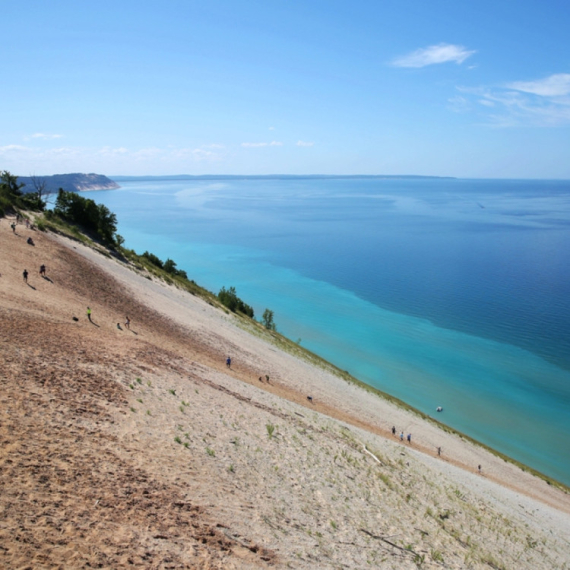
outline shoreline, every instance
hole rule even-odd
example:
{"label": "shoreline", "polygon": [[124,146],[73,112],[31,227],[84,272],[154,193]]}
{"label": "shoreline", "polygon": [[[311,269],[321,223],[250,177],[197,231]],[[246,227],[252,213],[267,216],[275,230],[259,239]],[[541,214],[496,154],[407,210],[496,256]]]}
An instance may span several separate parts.
{"label": "shoreline", "polygon": [[[304,363],[308,368],[315,365],[311,360],[317,359],[323,367],[323,374],[330,378],[330,373],[326,369],[336,371],[331,375],[335,379],[333,391],[337,390],[342,395],[326,393],[328,386],[315,386],[314,393],[318,388],[318,398],[313,397],[313,404],[309,407],[306,402],[306,389],[298,383],[291,385],[283,383],[273,386],[264,385],[262,388],[303,406],[369,431],[391,441],[390,426],[395,422],[381,419],[386,407],[393,408],[394,417],[407,425],[406,434],[412,426],[422,426],[427,434],[413,437],[413,448],[437,459],[437,447],[454,449],[451,457],[447,452],[443,460],[471,473],[477,474],[477,465],[483,465],[484,476],[503,486],[524,494],[564,512],[570,514],[570,489],[562,483],[442,423],[394,397],[351,377],[327,361],[287,339],[292,347],[306,352],[308,356]],[[137,273],[116,259],[105,257],[82,243],[78,251],[92,262],[109,271],[142,300],[150,301],[148,294],[143,293],[135,283]],[[154,291],[171,302],[179,296],[185,297],[188,293],[153,278],[152,285]],[[373,394],[375,402],[370,402],[368,408],[383,410],[375,413],[368,409],[365,417],[360,417],[358,405],[362,405],[362,394]],[[181,321],[182,326],[188,326],[188,320],[181,317],[180,309],[167,309],[168,318]],[[241,374],[239,379],[259,388],[256,373],[249,370],[250,374]],[[247,338],[251,333],[247,330],[253,323],[248,320],[237,318]],[[565,501],[551,497],[551,489],[565,495]],[[534,485],[528,486],[528,478],[546,486],[542,490]],[[342,397],[348,394],[357,395],[354,402],[350,404]],[[439,445],[439,440],[450,438],[455,442]],[[166,307],[164,303],[158,302],[155,307],[163,312]],[[148,282],[144,277],[137,275],[140,279]],[[264,344],[266,340],[260,338],[260,343]],[[298,357],[290,353],[291,358]],[[470,453],[464,452],[470,447]]]}
{"label": "shoreline", "polygon": [[[299,352],[306,361],[321,367],[325,370],[333,370],[337,376],[383,400],[394,404],[398,407],[417,416],[423,420],[432,424],[443,431],[452,434],[461,439],[465,440],[520,469],[529,473],[542,480],[549,485],[553,485],[565,493],[570,493],[570,486],[532,467],[453,427],[448,425],[434,417],[425,413],[399,398],[372,386],[359,379],[306,348],[296,344],[289,338],[277,333],[279,338],[275,340],[275,345],[294,355]],[[429,455],[435,455],[425,448],[424,452]],[[385,437],[390,438],[390,429]],[[247,325],[243,328],[247,331]]]}
{"label": "shoreline", "polygon": [[[525,352],[525,347],[485,335],[485,331],[465,331],[451,323],[436,325],[428,318],[418,320],[403,307],[395,306],[393,315],[381,309],[374,310],[374,302],[350,289],[339,289],[325,281],[307,282],[306,272],[300,271],[288,275],[290,264],[276,262],[267,268],[256,261],[255,251],[245,251],[242,259],[240,248],[205,245],[211,243],[204,234],[203,249],[193,238],[183,247],[167,239],[168,223],[161,229],[159,220],[151,233],[161,232],[165,239],[156,241],[132,228],[140,223],[138,219],[127,218],[126,243],[140,251],[149,250],[163,258],[172,257],[200,283],[217,292],[222,285],[238,285],[238,293],[247,301],[256,300],[255,309],[259,318],[265,306],[273,309],[280,329],[292,339],[302,337],[306,342],[302,343],[366,382],[396,396],[430,416],[437,417],[436,404],[445,406],[444,422],[523,464],[529,465],[549,478],[569,485],[567,458],[558,451],[568,443],[567,431],[564,427],[564,410],[554,398],[548,386],[567,385],[568,372],[554,369],[551,362],[539,353]],[[126,183],[123,198],[101,198],[113,208],[121,209],[131,196],[129,187],[135,192],[138,184]],[[292,296],[280,295],[278,282],[291,279]],[[180,235],[180,219],[172,218],[172,235]],[[143,216],[139,228],[149,225],[148,216]],[[211,265],[209,256],[216,256],[219,262]],[[326,329],[336,328],[334,340]],[[547,389],[540,391],[543,378]],[[186,186],[176,183],[173,190]],[[557,432],[562,439],[552,437]]]}
{"label": "shoreline", "polygon": [[[0,566],[13,567],[34,566],[99,567],[176,567],[245,570],[295,567],[300,570],[377,567],[393,570],[445,567],[450,569],[499,567],[548,570],[570,564],[570,496],[437,425],[341,377],[314,357],[284,351],[281,337],[275,342],[256,324],[219,307],[214,299],[179,289],[108,254],[63,236],[0,223],[0,237],[11,246],[0,250],[0,351],[4,364],[0,408],[1,470]],[[411,444],[391,435],[391,427],[412,436]],[[47,275],[42,278],[36,269],[47,264]],[[29,270],[28,281],[22,280],[23,266]],[[25,243],[33,235],[34,247]]]}

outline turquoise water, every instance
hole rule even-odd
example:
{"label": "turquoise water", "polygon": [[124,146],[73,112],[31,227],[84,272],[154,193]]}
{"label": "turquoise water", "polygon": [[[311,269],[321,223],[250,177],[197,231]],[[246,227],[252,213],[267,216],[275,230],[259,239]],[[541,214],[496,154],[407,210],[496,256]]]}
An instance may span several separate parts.
{"label": "turquoise water", "polygon": [[216,292],[223,286],[235,286],[240,297],[253,306],[258,318],[266,307],[273,309],[278,330],[369,384],[394,395],[430,415],[440,404],[445,410],[437,419],[563,482],[570,484],[570,240],[570,182],[561,181],[511,181],[432,179],[229,179],[211,180],[121,180],[122,189],[87,194],[116,213],[127,246],[141,253],[147,249],[164,260],[169,256],[198,283]]}

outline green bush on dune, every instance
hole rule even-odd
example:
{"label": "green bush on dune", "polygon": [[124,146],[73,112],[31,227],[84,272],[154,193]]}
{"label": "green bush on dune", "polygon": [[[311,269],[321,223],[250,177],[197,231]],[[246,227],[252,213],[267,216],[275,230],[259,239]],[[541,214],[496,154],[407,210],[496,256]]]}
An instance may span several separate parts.
{"label": "green bush on dune", "polygon": [[240,312],[252,318],[254,317],[254,312],[253,308],[245,303],[237,296],[235,287],[231,287],[227,290],[223,286],[218,295],[219,301],[231,311],[234,312]]}

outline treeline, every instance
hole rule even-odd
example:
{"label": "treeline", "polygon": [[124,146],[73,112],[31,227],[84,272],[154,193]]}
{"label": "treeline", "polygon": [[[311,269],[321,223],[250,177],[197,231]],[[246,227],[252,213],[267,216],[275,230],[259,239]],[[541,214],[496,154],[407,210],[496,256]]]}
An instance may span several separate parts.
{"label": "treeline", "polygon": [[254,319],[254,312],[253,308],[245,303],[237,296],[235,287],[231,287],[227,290],[223,286],[218,295],[219,301],[231,311],[236,312],[238,311]]}
{"label": "treeline", "polygon": [[176,264],[172,259],[168,259],[164,262],[154,254],[153,254],[146,251],[140,256],[146,259],[152,264],[156,267],[163,270],[167,273],[171,275],[179,276],[185,279],[188,279],[187,274],[184,270],[180,270],[176,268]]}
{"label": "treeline", "polygon": [[60,189],[58,193],[55,205],[53,212],[46,212],[48,220],[51,216],[57,216],[66,221],[79,226],[89,233],[97,235],[101,241],[108,245],[121,245],[123,241],[121,237],[116,235],[117,227],[117,220],[116,215],[109,210],[104,204],[97,204],[94,200],[82,197],[74,192],[68,192]]}
{"label": "treeline", "polygon": [[[43,211],[46,223],[61,221],[78,228],[92,237],[97,237],[102,243],[118,250],[131,259],[144,260],[153,267],[169,275],[180,278],[196,287],[195,281],[189,281],[186,272],[177,268],[177,264],[169,258],[164,262],[154,254],[146,251],[141,255],[123,248],[124,239],[117,233],[117,216],[102,204],[97,204],[94,200],[83,197],[76,193],[59,189],[53,210],[45,210],[46,202],[42,199],[45,194],[45,184],[35,182],[36,192],[22,193],[23,183],[19,182],[17,177],[5,170],[0,174],[0,218],[11,210],[24,210]],[[254,309],[238,297],[234,287],[222,287],[217,296],[220,303],[235,313],[240,313],[252,319],[254,318]],[[266,329],[276,331],[272,310],[266,309],[262,318],[262,323]],[[43,224],[38,222],[40,229]]]}
{"label": "treeline", "polygon": [[17,209],[37,211],[44,211],[46,204],[42,197],[42,189],[38,189],[37,191],[24,194],[21,189],[26,185],[18,181],[18,177],[7,171],[2,171],[0,174],[0,217],[3,217],[12,210]]}

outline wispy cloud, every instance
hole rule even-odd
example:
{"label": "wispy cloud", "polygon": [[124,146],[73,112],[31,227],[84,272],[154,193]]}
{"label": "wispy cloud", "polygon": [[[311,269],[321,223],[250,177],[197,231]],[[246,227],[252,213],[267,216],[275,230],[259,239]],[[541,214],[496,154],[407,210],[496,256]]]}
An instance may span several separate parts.
{"label": "wispy cloud", "polygon": [[525,82],[521,81],[508,84],[507,87],[519,91],[545,97],[561,97],[570,95],[570,74],[560,73],[562,74],[555,74],[539,80]]}
{"label": "wispy cloud", "polygon": [[0,155],[9,153],[18,152],[25,152],[29,150],[29,148],[22,145],[10,144],[11,145],[7,145],[0,147]]}
{"label": "wispy cloud", "polygon": [[474,109],[484,116],[487,124],[497,127],[531,126],[542,127],[556,127],[570,124],[570,74],[555,74],[548,77],[532,81],[519,81],[507,83],[503,86],[470,88],[458,87],[463,99]]}
{"label": "wispy cloud", "polygon": [[299,140],[296,144],[297,146],[304,147],[310,147],[314,146],[314,142],[311,142]]}
{"label": "wispy cloud", "polygon": [[281,142],[276,141],[273,141],[269,142],[245,142],[241,143],[241,146],[247,148],[269,147],[281,146],[284,144]]}
{"label": "wispy cloud", "polygon": [[48,148],[38,145],[23,146],[16,144],[0,146],[0,157],[5,168],[12,172],[22,175],[30,170],[47,173],[60,171],[97,172],[107,173],[112,172],[142,171],[149,165],[157,169],[184,168],[200,164],[222,160],[223,156],[213,148],[193,147],[183,148],[174,146],[133,148],[108,146],[100,147],[56,147]]}
{"label": "wispy cloud", "polygon": [[419,68],[431,65],[452,62],[460,64],[477,51],[475,50],[467,50],[464,46],[442,43],[440,44],[422,48],[393,60],[392,65],[398,67]]}
{"label": "wispy cloud", "polygon": [[27,139],[25,140],[32,139],[40,139],[47,140],[58,139],[63,137],[63,135],[59,134],[34,133],[28,137],[24,137]]}

